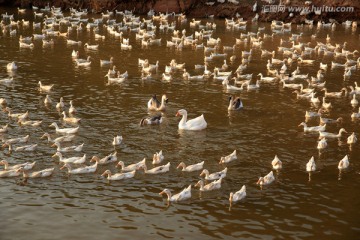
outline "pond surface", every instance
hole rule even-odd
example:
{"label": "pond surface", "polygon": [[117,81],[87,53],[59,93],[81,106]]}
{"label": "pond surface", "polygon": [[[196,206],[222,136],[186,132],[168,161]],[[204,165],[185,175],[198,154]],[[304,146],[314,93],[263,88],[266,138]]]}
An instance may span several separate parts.
{"label": "pond surface", "polygon": [[[67,45],[65,37],[54,37],[53,47],[42,47],[41,41],[35,40],[33,50],[19,48],[19,35],[28,36],[41,31],[18,26],[16,37],[2,31],[0,39],[0,79],[10,77],[5,65],[14,60],[19,68],[13,73],[14,83],[0,86],[0,97],[5,98],[14,112],[29,112],[31,120],[43,120],[40,127],[19,126],[14,120],[9,120],[5,112],[0,112],[0,125],[10,124],[9,132],[0,136],[5,139],[30,135],[29,143],[38,143],[37,151],[9,153],[7,148],[3,148],[0,157],[12,164],[37,160],[34,170],[56,167],[50,178],[31,179],[23,186],[17,184],[20,178],[0,178],[1,239],[86,239],[90,238],[121,239],[159,238],[196,239],[354,239],[359,236],[360,192],[358,188],[360,179],[359,144],[349,147],[345,140],[352,132],[359,133],[359,123],[351,120],[350,114],[358,109],[350,107],[350,96],[337,99],[326,99],[333,104],[333,109],[324,116],[332,118],[344,117],[343,123],[329,125],[325,131],[336,132],[343,126],[348,132],[339,140],[328,141],[328,148],[320,153],[316,148],[318,134],[304,134],[299,125],[304,119],[305,110],[317,111],[307,100],[297,100],[293,90],[284,89],[278,84],[262,83],[259,90],[234,93],[242,98],[244,110],[228,113],[228,94],[219,80],[212,79],[187,81],[182,78],[182,71],[175,71],[172,81],[161,81],[161,74],[172,59],[185,64],[190,75],[200,75],[203,71],[194,69],[194,64],[203,64],[204,52],[186,47],[181,51],[166,47],[166,41],[171,39],[172,33],[156,31],[156,38],[162,38],[162,44],[143,48],[133,32],[124,32],[124,37],[129,37],[133,50],[120,50],[120,40],[110,36],[102,26],[99,33],[105,36],[105,40],[95,40],[93,32],[71,30],[69,39],[82,41],[80,48]],[[68,175],[57,159],[52,157],[56,150],[42,136],[46,131],[56,138],[55,129],[48,126],[55,121],[63,128],[61,116],[54,106],[60,97],[64,98],[67,110],[72,99],[77,110],[76,117],[81,118],[80,129],[74,141],[66,146],[85,143],[82,153],[64,153],[65,157],[87,155],[87,166],[92,155],[103,157],[116,150],[118,158],[128,165],[146,158],[148,168],[152,167],[151,160],[154,153],[162,150],[165,157],[164,163],[171,162],[170,172],[157,175],[146,175],[140,169],[133,179],[109,182],[100,176],[107,168],[116,173],[115,163],[99,167],[94,174]],[[165,187],[176,193],[200,179],[199,172],[185,173],[175,167],[181,162],[192,164],[205,161],[204,167],[211,172],[223,170],[225,165],[219,165],[220,157],[230,154],[236,148],[238,159],[226,165],[229,170],[220,190],[204,193],[193,187],[191,200],[167,205],[166,199],[158,195]],[[347,50],[359,50],[359,31],[339,25],[335,30],[293,25],[292,32],[264,39],[263,49],[277,51],[281,38],[288,39],[291,33],[303,33],[300,42],[311,42],[310,47],[316,46],[316,41],[325,43],[326,34],[330,35],[332,44],[348,42]],[[330,68],[331,61],[345,63],[345,58],[324,57],[314,54],[306,58],[315,59],[315,65],[299,65],[301,73],[315,76],[320,62],[327,63],[329,68],[324,77],[328,91],[338,91],[343,87],[353,85],[360,75],[355,70],[349,80],[343,81],[343,68]],[[166,94],[169,100],[162,125],[139,126],[140,119],[148,116],[147,102],[153,94]],[[232,46],[241,33],[256,32],[259,27],[265,27],[264,33],[271,34],[270,24],[248,24],[246,31],[226,30],[224,20],[202,19],[202,24],[208,21],[218,24],[213,37],[222,39],[222,45]],[[203,131],[179,131],[176,113],[179,109],[187,109],[190,119],[203,114],[209,126]],[[128,71],[129,77],[124,83],[108,85],[105,75],[110,67],[100,67],[99,59],[108,59],[114,57],[114,64],[121,73]],[[261,57],[261,48],[253,48],[252,60],[243,74],[254,73],[253,82],[258,72],[268,76],[266,69],[267,58]],[[276,154],[283,163],[283,169],[274,172],[275,182],[261,189],[255,182],[272,170],[271,162]],[[142,80],[137,58],[147,59],[153,64],[159,60],[159,71],[149,80]],[[240,189],[242,185],[246,185],[248,197],[229,208],[229,193]],[[251,44],[241,44],[227,56],[236,55],[237,59],[228,68],[234,72],[241,62],[241,51],[251,49]],[[44,106],[45,94],[38,91],[39,80],[44,84],[55,84],[49,96],[54,100],[51,106]],[[91,67],[77,67],[71,56],[73,49],[79,50],[81,59],[91,55]],[[14,13],[15,20],[23,19],[38,22],[30,10],[19,16],[15,9],[0,9],[1,13]],[[317,170],[309,176],[304,167],[312,155],[316,158]],[[350,160],[350,169],[339,173],[337,163],[347,154]],[[198,29],[189,28],[189,22],[181,24],[171,17],[168,22],[176,21],[176,29],[187,29],[186,36]],[[85,51],[82,45],[87,42],[100,45],[98,51]],[[111,143],[115,135],[123,135],[124,141],[114,149]],[[223,64],[223,59],[208,62],[210,70]],[[288,65],[288,72],[295,70],[298,64]],[[318,118],[309,122],[310,126],[318,125]],[[277,52],[275,58],[283,59],[281,52]],[[313,33],[319,34],[317,39],[310,39]],[[122,16],[116,16],[117,23],[122,20]],[[66,33],[67,28],[63,26],[59,30]],[[324,92],[318,91],[318,97]],[[100,15],[89,15],[96,18]]]}

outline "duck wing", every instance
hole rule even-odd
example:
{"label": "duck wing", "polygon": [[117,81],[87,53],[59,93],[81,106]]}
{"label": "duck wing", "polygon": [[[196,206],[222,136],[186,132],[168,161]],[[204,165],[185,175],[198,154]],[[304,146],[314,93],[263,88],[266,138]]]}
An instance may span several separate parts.
{"label": "duck wing", "polygon": [[203,113],[202,115],[193,119],[187,121],[186,124],[187,129],[192,130],[199,130],[203,129],[207,127],[207,123],[204,118]]}

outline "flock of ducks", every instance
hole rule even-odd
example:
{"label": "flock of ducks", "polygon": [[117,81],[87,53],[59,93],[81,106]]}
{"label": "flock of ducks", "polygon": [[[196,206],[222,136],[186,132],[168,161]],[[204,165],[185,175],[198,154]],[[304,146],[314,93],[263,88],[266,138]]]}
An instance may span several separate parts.
{"label": "flock of ducks", "polygon": [[[104,29],[108,34],[118,40],[121,50],[132,51],[133,45],[125,35],[129,33],[135,35],[135,39],[141,42],[141,47],[146,48],[152,45],[161,45],[163,40],[156,37],[156,30],[172,32],[171,41],[166,41],[166,47],[180,51],[187,47],[204,54],[204,62],[194,66],[195,71],[203,73],[199,75],[191,75],[186,69],[186,63],[179,63],[174,59],[166,66],[162,75],[162,81],[173,81],[175,73],[180,71],[185,81],[199,81],[211,78],[221,81],[227,92],[238,93],[260,89],[263,84],[279,84],[282,88],[292,90],[298,98],[308,102],[313,107],[318,108],[317,112],[306,111],[304,122],[300,123],[306,133],[316,132],[319,136],[317,149],[326,149],[328,140],[341,138],[347,131],[342,127],[337,134],[326,131],[328,124],[342,124],[342,118],[334,119],[324,118],[334,107],[328,99],[352,98],[349,102],[354,108],[358,106],[357,96],[360,92],[360,87],[351,85],[348,81],[360,65],[359,51],[349,51],[346,43],[332,45],[330,35],[326,39],[326,43],[320,42],[316,34],[311,36],[312,42],[302,42],[302,34],[291,34],[292,25],[274,20],[271,25],[272,35],[264,33],[265,28],[258,27],[258,32],[241,33],[231,46],[224,45],[221,39],[213,37],[216,24],[193,19],[190,23],[193,33],[187,35],[186,29],[176,29],[176,24],[169,19],[174,16],[181,25],[188,21],[184,14],[156,14],[151,10],[146,18],[141,19],[129,11],[121,12],[116,11],[116,15],[122,15],[122,21],[117,23],[113,12],[103,13],[101,18],[86,19],[87,11],[71,9],[70,16],[65,17],[60,8],[49,7],[34,12],[35,22],[29,22],[22,19],[15,22],[13,15],[2,14],[1,28],[3,35],[16,38],[21,28],[32,28],[35,33],[31,36],[19,36],[19,47],[33,49],[35,41],[42,41],[43,47],[52,46],[54,38],[65,37],[68,45],[79,47],[83,46],[86,51],[99,51],[102,45],[86,43],[69,38],[71,31],[94,31],[96,41],[104,40],[107,35],[100,35],[100,28]],[[69,174],[95,173],[99,165],[105,165],[116,162],[121,171],[114,174],[108,169],[101,175],[112,181],[133,178],[136,172],[141,170],[146,174],[160,174],[170,171],[170,162],[163,165],[164,157],[162,151],[154,153],[152,165],[159,165],[148,169],[145,159],[126,166],[123,161],[118,161],[116,151],[102,158],[95,156],[91,158],[92,166],[73,167],[85,164],[87,156],[64,158],[62,154],[66,152],[81,152],[85,143],[74,146],[63,147],[63,143],[72,142],[80,128],[81,119],[76,117],[76,110],[71,100],[67,112],[67,107],[62,97],[55,107],[63,117],[62,122],[76,126],[61,128],[55,121],[51,125],[60,136],[54,139],[47,132],[43,135],[56,149],[55,157],[63,164],[59,170],[66,169]],[[209,191],[221,188],[221,184],[227,173],[227,166],[221,171],[213,173],[204,168],[204,161],[190,165],[182,162],[176,167],[185,172],[201,171],[200,176],[205,176],[194,185],[201,191]],[[37,162],[28,162],[16,165],[9,164],[5,159],[0,164],[4,166],[4,170],[0,172],[0,177],[13,177],[22,174],[24,178],[49,177],[54,171],[54,167],[38,171],[29,172]],[[179,109],[175,115],[182,117],[178,125],[179,130],[199,131],[208,128],[204,115],[188,120],[186,109]],[[325,74],[330,69],[344,69],[344,82],[348,85],[337,92],[327,92]],[[120,73],[114,64],[114,58],[110,56],[109,60],[100,60],[100,67],[110,67],[106,76],[109,84],[122,83],[128,79],[128,72]],[[261,50],[261,57],[268,60],[266,67],[268,77],[260,73],[256,75],[243,73],[252,62],[255,50]],[[0,103],[11,119],[15,119],[21,125],[36,127],[42,125],[41,121],[28,120],[28,113],[13,113],[5,98],[1,98]],[[148,59],[137,59],[142,80],[151,79],[159,70],[159,62],[151,64]],[[191,198],[192,184],[176,194],[165,188],[159,195],[165,194],[169,202],[185,200]],[[300,66],[304,71],[309,66],[315,66],[315,60],[309,58],[314,56],[318,57],[325,56],[335,59],[329,65],[321,62],[316,76],[309,77],[309,73],[300,73]],[[159,102],[156,95],[152,96],[147,103],[148,111],[161,112],[167,109],[168,97],[164,94]],[[88,67],[94,64],[91,57],[80,58],[79,52],[74,49],[71,55],[75,65],[79,67]],[[239,17],[238,19],[225,19],[226,30],[242,29],[249,23]],[[39,90],[47,94],[44,100],[45,105],[54,105],[50,95],[55,84],[45,85],[39,80]],[[228,111],[240,111],[244,106],[240,97],[233,95],[229,97]],[[275,36],[281,36],[281,41],[277,51],[269,51],[261,48],[266,39],[272,41]],[[5,140],[2,147],[8,147],[11,153],[15,144],[28,142],[29,135]],[[230,193],[229,200],[232,203],[245,199],[247,186],[243,185],[239,191]],[[154,116],[141,119],[140,125],[162,124],[162,113]],[[257,183],[261,186],[270,184],[276,180],[271,170],[267,175],[258,179]],[[219,164],[227,164],[237,159],[237,153],[235,149],[231,154],[220,158]],[[282,169],[283,163],[276,155],[271,163],[272,169],[278,171]],[[316,172],[316,163],[313,156],[304,167],[309,172]],[[338,169],[343,170],[349,167],[349,159],[347,155],[338,163]],[[14,151],[35,151],[37,144],[16,147]],[[19,71],[15,61],[7,64],[6,68],[9,73]],[[232,54],[236,48],[250,45],[250,51],[243,50],[240,56]],[[210,70],[210,63],[218,59],[223,60],[223,65]],[[352,133],[347,139],[347,143],[353,146],[357,141],[356,133]],[[122,136],[115,136],[112,142],[113,146],[120,145],[123,140]],[[228,69],[240,58],[241,63],[234,72]],[[350,114],[353,120],[360,118],[360,109]],[[55,30],[60,26],[66,26],[66,33]],[[0,79],[1,83],[11,82],[14,78]],[[345,22],[346,27],[356,28],[356,24]],[[5,134],[9,129],[7,124],[0,131]],[[320,22],[317,26],[318,30],[324,28],[324,24]],[[315,121],[319,119],[319,125],[307,126]],[[19,8],[19,17],[25,10]],[[335,29],[338,25],[332,24],[330,29]],[[284,59],[276,59],[276,54],[280,55]],[[318,97],[324,91],[323,98]],[[294,72],[289,70],[295,67]],[[284,36],[290,34],[289,38]]]}

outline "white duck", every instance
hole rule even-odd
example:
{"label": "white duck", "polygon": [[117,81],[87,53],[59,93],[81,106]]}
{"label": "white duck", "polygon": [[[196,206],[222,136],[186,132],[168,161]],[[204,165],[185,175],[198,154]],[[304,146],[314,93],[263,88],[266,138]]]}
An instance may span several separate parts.
{"label": "white duck", "polygon": [[153,159],[152,164],[160,164],[164,159],[164,157],[161,149],[158,153],[157,151],[153,156]]}
{"label": "white duck", "polygon": [[274,82],[276,79],[276,77],[264,77],[262,73],[260,73],[256,76],[260,76],[260,80],[266,82]]}
{"label": "white duck", "polygon": [[45,99],[44,100],[44,104],[47,105],[51,105],[53,101],[52,100],[49,95],[46,95]]}
{"label": "white duck", "polygon": [[357,142],[357,138],[355,134],[355,132],[353,132],[347,139],[347,144],[355,144]]}
{"label": "white duck", "polygon": [[121,136],[115,136],[112,142],[112,145],[115,146],[120,145],[123,140],[123,137]]}
{"label": "white duck", "polygon": [[[95,164],[89,166],[76,168],[77,169],[72,169],[72,167],[67,163],[66,163],[59,169],[61,170],[67,167],[69,175],[70,174],[80,174],[93,173],[97,170],[98,162],[95,160],[96,161]],[[94,161],[93,158],[90,162]]]}
{"label": "white duck", "polygon": [[356,98],[356,94],[354,94],[352,99],[350,103],[351,103],[352,107],[354,107],[355,108],[358,104],[358,100]]}
{"label": "white duck", "polygon": [[194,186],[195,187],[200,187],[199,191],[209,191],[214,190],[222,188],[221,187],[222,178],[221,178],[217,180],[215,180],[205,185],[204,186],[204,182],[203,180],[199,180]]}
{"label": "white duck", "polygon": [[303,122],[299,124],[299,127],[302,126],[304,127],[304,132],[317,132],[321,131],[321,132],[325,131],[326,127],[326,124],[321,126],[318,126],[308,127],[306,123],[304,122]]}
{"label": "white duck", "polygon": [[33,168],[36,163],[36,161],[32,162],[33,163],[28,162],[20,164],[9,166],[9,163],[5,160],[1,160],[0,163],[0,165],[4,165],[4,170],[8,171],[11,170],[15,170],[21,167],[26,170],[29,170]]}
{"label": "white duck", "polygon": [[282,163],[280,159],[279,159],[277,155],[275,155],[275,156],[271,163],[274,170],[278,170],[282,168]]}
{"label": "white duck", "polygon": [[234,110],[239,110],[243,108],[243,104],[240,98],[241,97],[237,97],[235,98],[234,96],[230,96],[229,99],[229,104],[228,109],[229,111]]}
{"label": "white duck", "polygon": [[327,146],[328,145],[327,142],[326,138],[322,138],[318,143],[317,145],[317,149],[322,150],[320,149],[325,149]]}
{"label": "white duck", "polygon": [[162,115],[154,115],[156,116],[151,116],[144,118],[142,118],[140,122],[140,126],[151,125],[157,125],[162,123],[163,119]]}
{"label": "white duck", "polygon": [[53,122],[55,123],[53,123],[49,126],[54,126],[56,130],[57,133],[66,134],[74,134],[78,132],[79,128],[79,126],[74,128],[64,128],[60,129],[57,124],[58,123]]}
{"label": "white duck", "polygon": [[20,172],[17,171],[17,169],[13,170],[5,171],[0,171],[0,177],[15,177],[20,175]]}
{"label": "white duck", "polygon": [[225,178],[227,173],[227,168],[223,169],[222,171],[216,172],[209,174],[209,171],[207,169],[203,169],[203,170],[200,175],[201,176],[205,175],[205,180],[214,180],[222,178]]}
{"label": "white duck", "polygon": [[316,166],[315,161],[313,155],[306,165],[306,171],[308,172],[312,172],[316,170]]}
{"label": "white duck", "polygon": [[232,161],[237,159],[236,151],[235,149],[232,153],[224,157],[221,157],[219,164],[226,163],[228,163]]}
{"label": "white duck", "polygon": [[15,152],[24,151],[35,151],[38,145],[39,144],[30,144],[32,145],[19,146],[15,148]]}
{"label": "white duck", "polygon": [[57,152],[67,152],[74,151],[78,152],[82,151],[84,144],[84,143],[81,144],[77,146],[61,147],[61,143],[59,142],[53,142],[55,143],[51,146],[53,147],[57,147]]}
{"label": "white duck", "polygon": [[112,174],[110,170],[106,170],[101,176],[107,176],[107,178],[109,181],[120,180],[132,178],[135,176],[136,170],[130,171],[132,172],[120,173]]}
{"label": "white duck", "polygon": [[319,130],[319,139],[324,138],[341,138],[342,134],[343,133],[347,133],[347,131],[343,128],[342,127],[339,131],[339,133],[337,134],[326,132],[320,132]]}
{"label": "white duck", "polygon": [[178,128],[181,130],[202,130],[206,128],[207,127],[207,123],[204,118],[203,114],[200,116],[196,118],[189,120],[187,120],[187,111],[183,109],[179,110],[178,109],[176,116],[178,116],[182,115],[182,118],[178,125]]}
{"label": "white duck", "polygon": [[232,202],[233,203],[237,202],[245,198],[246,196],[246,187],[244,184],[241,189],[239,191],[235,192],[236,193],[230,192],[229,200],[231,206]]}
{"label": "white duck", "polygon": [[187,165],[183,162],[182,162],[176,167],[178,168],[182,168],[182,171],[189,172],[197,171],[203,169],[204,161],[201,162],[196,164],[185,166]]}
{"label": "white duck", "polygon": [[74,106],[73,105],[73,101],[72,100],[70,101],[69,114],[75,114],[77,112]]}
{"label": "white duck", "polygon": [[3,126],[0,128],[0,133],[4,133],[8,131],[9,125],[10,124],[7,124]]}
{"label": "white duck", "polygon": [[166,194],[167,196],[167,201],[172,202],[174,202],[183,201],[191,198],[191,185],[189,185],[189,186],[181,191],[181,192],[174,195],[172,195],[170,190],[168,189],[164,189],[161,193],[160,191],[159,195]]}
{"label": "white duck", "polygon": [[348,168],[349,164],[349,162],[348,155],[346,155],[343,159],[339,161],[338,168],[340,170],[342,170]]}
{"label": "white duck", "polygon": [[18,67],[17,66],[15,62],[14,61],[12,62],[7,64],[7,69],[8,71],[12,71],[17,70]]}
{"label": "white duck", "polygon": [[116,167],[120,166],[122,171],[125,172],[137,170],[140,166],[145,164],[146,159],[144,157],[144,159],[140,161],[137,163],[131,164],[127,166],[126,167],[123,161],[119,161],[117,165],[116,166]]}
{"label": "white duck", "polygon": [[63,157],[62,153],[58,152],[56,152],[52,157],[58,156],[59,157],[59,161],[65,163],[82,164],[86,161],[86,154],[85,154],[81,157],[77,157],[63,158]]}
{"label": "white duck", "polygon": [[156,95],[152,96],[152,98],[148,101],[147,106],[148,106],[148,110],[163,111],[167,110],[166,109],[166,103],[168,103],[168,99],[165,94],[164,94],[161,99],[161,103],[156,97]]}
{"label": "white duck", "polygon": [[141,169],[142,168],[146,174],[156,174],[168,172],[170,167],[170,162],[169,162],[165,165],[164,165],[152,168],[153,169],[148,170],[146,164],[143,164],[138,167],[138,169]]}
{"label": "white duck", "polygon": [[95,156],[92,157],[92,161],[97,161],[99,165],[104,165],[117,161],[117,153],[116,151],[112,153],[111,153],[108,155],[100,159],[99,157]]}
{"label": "white duck", "polygon": [[275,179],[273,173],[273,171],[272,171],[265,176],[264,177],[260,177],[257,183],[258,184],[263,185],[267,185],[272,183]]}
{"label": "white duck", "polygon": [[65,111],[63,111],[62,114],[63,116],[62,121],[66,122],[65,123],[77,124],[82,120],[79,118],[73,117],[69,117],[67,116]]}
{"label": "white duck", "polygon": [[61,110],[59,109],[63,109],[65,105],[63,99],[63,97],[61,97],[59,101],[56,105],[56,109]]}
{"label": "white duck", "polygon": [[17,169],[17,172],[22,172],[24,178],[34,178],[47,177],[51,176],[54,171],[55,168],[50,168],[44,169],[40,171],[36,171],[31,173],[27,173],[27,169],[26,171],[22,166],[21,168]]}
{"label": "white duck", "polygon": [[41,138],[41,139],[46,138],[47,138],[48,142],[53,142],[51,143],[58,142],[71,142],[75,137],[75,135],[67,135],[63,136],[53,139],[51,137],[49,133],[44,133],[44,134]]}
{"label": "white duck", "polygon": [[40,81],[38,82],[40,91],[48,92],[51,91],[52,87],[53,89],[54,84],[50,85],[44,85],[40,82],[42,81]]}

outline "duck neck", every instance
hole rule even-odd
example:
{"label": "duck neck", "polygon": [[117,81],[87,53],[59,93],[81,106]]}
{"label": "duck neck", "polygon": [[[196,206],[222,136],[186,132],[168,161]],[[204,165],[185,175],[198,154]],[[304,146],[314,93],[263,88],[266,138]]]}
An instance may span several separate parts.
{"label": "duck neck", "polygon": [[187,113],[184,113],[182,116],[182,118],[180,122],[179,121],[179,125],[185,125],[187,121]]}

